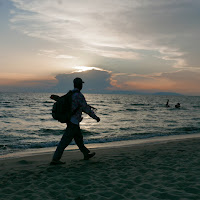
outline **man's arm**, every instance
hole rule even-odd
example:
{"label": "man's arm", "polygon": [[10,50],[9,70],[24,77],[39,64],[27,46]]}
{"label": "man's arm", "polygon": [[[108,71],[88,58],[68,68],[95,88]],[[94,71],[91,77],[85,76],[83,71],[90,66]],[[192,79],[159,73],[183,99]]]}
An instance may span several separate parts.
{"label": "man's arm", "polygon": [[94,119],[98,122],[100,121],[100,118],[96,116],[92,109],[90,108],[94,108],[92,106],[88,105],[86,101],[84,96],[82,94],[81,97],[82,95],[81,99],[80,104],[82,108],[83,112],[84,112]]}

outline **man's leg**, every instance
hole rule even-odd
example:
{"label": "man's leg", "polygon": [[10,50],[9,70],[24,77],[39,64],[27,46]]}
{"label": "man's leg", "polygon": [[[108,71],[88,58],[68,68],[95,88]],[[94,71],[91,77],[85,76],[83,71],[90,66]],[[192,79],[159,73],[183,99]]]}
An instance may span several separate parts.
{"label": "man's leg", "polygon": [[62,137],[60,142],[59,143],[55,152],[53,156],[53,161],[59,161],[61,158],[65,148],[70,144],[73,138],[74,133],[73,132],[73,128],[69,125],[68,125],[65,131],[65,132]]}
{"label": "man's leg", "polygon": [[89,154],[90,153],[89,149],[86,148],[83,141],[83,137],[79,126],[77,125],[75,125],[76,130],[74,134],[74,139],[81,152],[85,155]]}

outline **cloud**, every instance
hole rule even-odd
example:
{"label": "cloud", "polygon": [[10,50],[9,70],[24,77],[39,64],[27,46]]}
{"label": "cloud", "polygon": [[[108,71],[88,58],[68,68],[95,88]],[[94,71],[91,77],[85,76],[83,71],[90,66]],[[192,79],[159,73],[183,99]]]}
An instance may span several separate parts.
{"label": "cloud", "polygon": [[200,82],[200,72],[198,71],[191,71],[185,70],[181,70],[173,73],[162,73],[159,78],[160,79],[166,79],[172,82],[173,84],[173,90],[176,91],[180,91],[184,93],[190,94],[194,93],[193,94],[197,93],[200,94],[200,90],[199,86]]}
{"label": "cloud", "polygon": [[83,92],[90,93],[103,93],[107,91],[110,86],[111,88],[110,80],[111,76],[110,72],[102,70],[97,70],[93,69],[91,70],[79,72],[76,72],[68,74],[59,74],[55,77],[57,81],[57,83],[53,90],[59,92],[65,92],[71,89],[73,89],[73,82],[74,78],[78,77],[82,78],[85,83],[84,82]]}
{"label": "cloud", "polygon": [[82,50],[89,51],[92,53],[95,53],[102,56],[106,57],[115,58],[132,60],[136,60],[140,59],[140,54],[136,52],[132,51],[125,50],[121,49],[121,50],[114,48],[110,48],[110,49],[103,47],[103,50],[101,45],[95,47],[94,46],[92,47],[86,47],[82,48]]}
{"label": "cloud", "polygon": [[20,80],[16,81],[16,80],[10,84],[6,83],[6,82],[0,86],[0,91],[23,92],[54,92],[65,93],[70,90],[74,88],[73,83],[74,78],[79,77],[83,79],[85,83],[84,82],[83,92],[88,93],[107,93],[112,86],[111,83],[111,72],[98,68],[89,67],[87,71],[84,71],[87,68],[80,68],[84,70],[82,71],[81,70],[71,73],[60,74],[56,75],[53,79],[52,77],[48,79],[33,79],[20,81]]}
{"label": "cloud", "polygon": [[46,56],[50,58],[61,59],[74,59],[78,57],[76,57],[71,55],[61,54],[57,51],[55,50],[39,50],[39,51],[38,55],[42,56]]}
{"label": "cloud", "polygon": [[[84,0],[68,1],[60,0],[56,1],[46,0],[34,0],[30,1],[22,0],[11,0],[15,8],[12,8],[10,23],[11,28],[31,37],[37,38],[48,41],[48,45],[40,48],[39,55],[55,59],[55,68],[54,74],[62,71],[60,75],[56,76],[58,85],[53,88],[63,92],[65,89],[65,84],[68,89],[72,87],[72,81],[75,76],[83,76],[87,80],[84,89],[86,91],[101,91],[109,89],[122,90],[147,90],[151,91],[158,90],[168,90],[188,92],[199,93],[198,86],[200,82],[198,77],[199,73],[197,69],[200,69],[199,61],[200,31],[200,0],[161,0],[157,1],[153,0],[114,0]],[[94,70],[81,73],[72,73],[64,74],[64,70],[70,70],[79,65],[94,66]],[[110,71],[97,70],[99,66]],[[62,65],[64,69],[60,71],[58,65]]]}
{"label": "cloud", "polygon": [[161,58],[164,64],[167,60],[173,67],[184,68],[193,66],[197,68],[198,54],[196,50],[200,43],[199,37],[200,33],[200,11],[199,13],[200,3],[198,0],[183,0],[173,1],[159,0],[161,1],[149,0],[138,1],[134,0],[114,0],[116,1],[108,0],[64,1],[34,0],[30,1],[22,0],[11,0],[17,9],[11,20],[11,27],[30,36],[52,41],[57,43],[61,43],[69,48],[91,53],[110,58],[127,59],[137,60],[147,54],[144,51],[156,51],[159,58],[157,61],[159,64]]}
{"label": "cloud", "polygon": [[112,79],[113,88],[115,88],[115,90],[139,91],[148,92],[163,91],[172,89],[172,85],[169,81],[162,79],[157,79],[151,75],[147,75],[129,74],[113,74]]}
{"label": "cloud", "polygon": [[199,86],[200,80],[200,72],[197,70],[193,71],[183,70],[179,70],[179,71],[167,73],[152,74],[146,75],[131,74],[121,73],[117,74],[113,74],[111,78],[113,87],[117,90],[130,90],[128,91],[137,90],[147,92],[155,92],[162,91],[173,92],[177,92],[185,94],[200,94],[200,90]]}
{"label": "cloud", "polygon": [[185,70],[179,70],[174,72],[166,73],[161,73],[144,75],[140,74],[116,73],[99,68],[93,67],[80,67],[75,68],[80,71],[78,71],[71,73],[64,73],[56,75],[54,78],[41,80],[36,79],[20,81],[18,80],[11,84],[1,84],[0,89],[2,91],[27,92],[52,92],[65,93],[73,88],[73,82],[74,78],[79,77],[83,79],[84,81],[83,93],[109,93],[113,91],[128,91],[149,92],[147,93],[163,91],[168,92],[175,92],[185,94],[200,95],[200,90],[199,86],[200,80],[200,71],[198,70],[191,71]]}

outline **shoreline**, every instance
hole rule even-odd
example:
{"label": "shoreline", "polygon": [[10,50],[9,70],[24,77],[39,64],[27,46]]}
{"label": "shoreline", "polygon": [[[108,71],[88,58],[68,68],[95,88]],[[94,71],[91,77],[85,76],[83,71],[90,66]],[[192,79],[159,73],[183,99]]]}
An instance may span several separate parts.
{"label": "shoreline", "polygon": [[[173,141],[179,141],[187,139],[200,138],[200,133],[196,133],[196,134],[175,135],[169,136],[163,136],[153,137],[145,139],[129,140],[119,141],[103,143],[94,143],[86,144],[87,148],[91,149],[92,150],[98,149],[117,148],[128,146],[134,146],[152,144],[156,144],[165,143]],[[0,155],[0,163],[2,160],[22,158],[34,156],[44,155],[49,154],[53,154],[54,150],[55,152],[56,147],[48,147],[50,148],[32,149],[26,150],[18,152],[11,153],[4,155]],[[77,145],[69,145],[65,150],[64,152],[69,151],[79,151]]]}

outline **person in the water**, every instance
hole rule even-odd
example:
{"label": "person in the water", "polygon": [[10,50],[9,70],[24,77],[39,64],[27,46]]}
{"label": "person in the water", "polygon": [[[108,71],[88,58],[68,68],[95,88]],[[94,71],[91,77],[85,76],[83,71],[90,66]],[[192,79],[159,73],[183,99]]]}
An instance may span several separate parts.
{"label": "person in the water", "polygon": [[168,98],[166,105],[166,107],[170,107],[169,104],[169,100]]}
{"label": "person in the water", "polygon": [[180,108],[180,103],[177,103],[175,106],[175,108]]}

